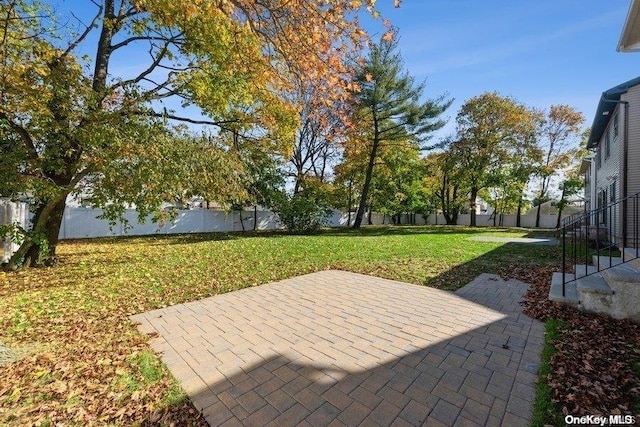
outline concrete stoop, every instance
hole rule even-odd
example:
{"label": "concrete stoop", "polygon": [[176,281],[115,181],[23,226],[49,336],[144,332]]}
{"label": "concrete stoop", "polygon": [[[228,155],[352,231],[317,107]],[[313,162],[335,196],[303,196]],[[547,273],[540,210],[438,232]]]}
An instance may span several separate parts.
{"label": "concrete stoop", "polygon": [[621,258],[600,257],[600,269],[607,268],[599,272],[597,267],[598,259],[594,257],[594,265],[575,265],[575,274],[565,273],[565,288],[564,297],[562,293],[562,273],[553,273],[549,300],[565,303],[587,311],[605,314],[617,319],[628,318],[640,322],[640,260],[636,259],[623,263]]}

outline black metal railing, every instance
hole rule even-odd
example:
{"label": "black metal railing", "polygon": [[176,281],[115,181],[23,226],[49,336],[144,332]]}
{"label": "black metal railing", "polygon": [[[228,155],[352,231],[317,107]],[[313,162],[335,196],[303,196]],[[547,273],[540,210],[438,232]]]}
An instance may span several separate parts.
{"label": "black metal railing", "polygon": [[[562,296],[566,297],[566,284],[583,277],[595,274],[619,264],[628,262],[639,257],[640,192],[633,195],[588,212],[577,214],[564,219],[561,226],[562,246]],[[568,272],[573,270],[573,278],[569,280]],[[575,269],[576,265],[581,265],[581,272]]]}

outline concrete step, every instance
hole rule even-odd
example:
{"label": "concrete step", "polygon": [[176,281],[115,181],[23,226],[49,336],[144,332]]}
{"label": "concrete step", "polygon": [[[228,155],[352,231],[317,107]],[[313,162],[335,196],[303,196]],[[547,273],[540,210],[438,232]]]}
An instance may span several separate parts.
{"label": "concrete step", "polygon": [[602,275],[604,273],[602,272],[591,275],[579,278],[576,281],[576,285],[578,296],[582,299],[582,294],[596,294],[611,295],[614,293]]}
{"label": "concrete step", "polygon": [[565,296],[562,295],[563,286],[562,279],[562,273],[558,272],[554,272],[552,277],[551,288],[550,287],[549,298],[552,301],[560,302],[575,306],[578,306],[579,302],[575,279],[575,275],[567,273],[565,275],[566,284],[565,285]]}
{"label": "concrete step", "polygon": [[625,261],[629,262],[632,265],[638,270],[640,271],[640,248],[631,248],[627,247],[629,248],[624,248]]}
{"label": "concrete step", "polygon": [[605,314],[616,317],[618,314],[620,302],[618,302],[619,296],[611,288],[600,272],[593,275],[587,276],[576,280],[577,290],[580,302],[579,308],[592,312]]}
{"label": "concrete step", "polygon": [[624,249],[625,255],[625,259],[630,259],[639,258],[640,256],[640,248],[636,248],[628,247]]}
{"label": "concrete step", "polygon": [[615,283],[620,284],[640,284],[640,273],[636,267],[630,263],[625,263],[623,264],[614,266],[614,267],[604,270],[600,273],[607,282],[611,284]]}
{"label": "concrete step", "polygon": [[594,274],[598,272],[598,270],[597,266],[591,265],[577,264],[575,265],[574,266],[574,271],[577,278],[580,278],[589,275]]}
{"label": "concrete step", "polygon": [[[620,257],[614,257],[604,256],[602,255],[599,257],[597,255],[593,255],[593,265],[596,266],[600,265],[600,269],[607,268],[621,264],[622,264],[622,258]],[[598,258],[599,258],[599,265],[598,262]]]}

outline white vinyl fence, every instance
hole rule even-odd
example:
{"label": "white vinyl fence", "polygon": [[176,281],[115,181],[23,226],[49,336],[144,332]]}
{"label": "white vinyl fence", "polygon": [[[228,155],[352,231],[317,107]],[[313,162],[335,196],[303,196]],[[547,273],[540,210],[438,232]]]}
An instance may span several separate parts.
{"label": "white vinyl fence", "polygon": [[[103,213],[101,209],[66,207],[59,237],[63,239],[69,239],[111,236],[218,232],[243,231],[243,229],[249,231],[254,229],[254,210],[228,212],[217,210],[179,210],[175,221],[162,224],[153,223],[150,217],[143,223],[139,223],[136,210],[127,210],[125,214],[128,225],[119,221],[114,227],[110,227],[108,221],[96,218]],[[258,210],[256,230],[274,230],[283,228],[278,216],[270,211]],[[328,219],[327,225],[331,227],[348,227],[348,214],[335,210]],[[438,215],[437,222],[434,214],[425,219],[420,215],[416,215],[415,223],[419,225],[430,224],[445,224],[444,216]],[[371,219],[373,225],[392,224],[390,216],[373,213]],[[541,216],[541,228],[555,228],[556,215]],[[494,226],[493,217],[485,215],[477,215],[477,226]],[[535,224],[535,216],[521,216],[521,227],[533,228]],[[502,226],[513,227],[516,223],[516,215],[504,215]],[[458,219],[458,225],[470,225],[470,214],[461,214]],[[401,222],[405,224],[409,223],[409,215],[402,215]],[[368,217],[364,216],[363,224],[368,225]],[[351,213],[351,225],[355,218],[355,213]],[[497,219],[495,225],[500,225]]]}
{"label": "white vinyl fence", "polygon": [[[119,221],[112,228],[106,220],[96,218],[104,212],[100,209],[76,207],[66,207],[59,235],[60,239],[75,239],[113,236],[166,234],[239,231],[254,229],[254,210],[229,212],[214,210],[179,210],[175,220],[164,224],[153,223],[149,217],[146,222],[139,223],[136,210],[127,210],[125,214],[128,224]],[[30,224],[30,212],[26,203],[15,203],[5,199],[0,199],[0,224],[17,223],[27,229]],[[258,210],[255,230],[273,230],[283,228],[278,216],[270,211]],[[346,227],[353,224],[356,215],[352,211],[350,224],[348,214],[335,210],[329,217],[327,225],[331,227]],[[0,236],[0,262],[5,262],[17,248],[16,244]],[[425,217],[415,214],[415,224],[443,225],[447,223],[442,214]],[[495,219],[495,226],[514,227],[516,223],[516,215],[502,215],[502,224],[499,217]],[[374,225],[392,224],[391,216],[372,213],[370,222]],[[540,228],[555,228],[557,217],[553,215],[542,215]],[[494,217],[486,215],[477,215],[477,226],[494,226]],[[535,215],[522,215],[521,220],[521,227],[531,228],[535,227]],[[470,225],[470,215],[464,214],[458,216],[458,225]],[[402,215],[401,223],[406,224],[410,222],[409,215]],[[368,214],[363,221],[363,225],[369,225]]]}
{"label": "white vinyl fence", "polygon": [[[254,229],[254,210],[228,212],[216,210],[179,210],[174,221],[163,224],[153,223],[150,217],[143,223],[139,223],[136,210],[127,210],[124,217],[129,223],[119,222],[111,228],[108,221],[96,218],[102,213],[102,209],[78,208],[66,207],[59,236],[62,239],[70,239],[109,236],[194,233],[243,231],[243,229],[249,231]],[[272,230],[281,229],[282,225],[277,215],[270,211],[257,210],[256,216],[256,230]],[[347,226],[348,215],[334,210],[328,220],[328,226],[335,227]]]}
{"label": "white vinyl fence", "polygon": [[[491,215],[476,215],[476,225],[479,227],[488,226],[511,227],[516,227],[517,219],[517,215],[498,215],[495,217]],[[556,229],[557,215],[540,215],[540,229]],[[536,214],[530,215],[521,215],[521,222],[520,226],[524,228],[535,228]],[[432,225],[442,225],[446,224],[446,220],[442,214],[432,214],[427,217],[426,223]],[[470,214],[460,214],[457,221],[457,225],[470,225]],[[562,218],[567,217],[571,215],[563,215]]]}
{"label": "white vinyl fence", "polygon": [[[20,202],[12,202],[7,199],[0,199],[0,225],[13,224],[17,224],[25,228],[28,228],[30,223],[30,214],[28,204]],[[18,245],[10,239],[0,235],[0,263],[8,261],[11,255],[18,249]]]}

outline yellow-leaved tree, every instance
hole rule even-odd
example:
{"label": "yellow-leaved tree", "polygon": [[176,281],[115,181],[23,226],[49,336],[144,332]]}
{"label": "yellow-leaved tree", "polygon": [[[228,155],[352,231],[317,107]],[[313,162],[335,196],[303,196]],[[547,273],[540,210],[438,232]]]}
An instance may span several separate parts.
{"label": "yellow-leaved tree", "polygon": [[[220,130],[254,140],[259,149],[290,153],[301,107],[291,94],[301,80],[324,82],[315,102],[343,102],[352,86],[345,59],[358,52],[367,37],[356,19],[360,8],[368,8],[375,16],[374,0],[293,0],[289,1],[217,0],[100,0],[69,3],[69,10],[51,10],[35,0],[4,0],[0,8],[0,197],[28,197],[33,207],[33,228],[15,233],[23,242],[7,267],[12,268],[52,263],[67,196],[80,195],[92,205],[105,207],[105,216],[115,222],[126,206],[135,205],[141,218],[158,211],[162,204],[194,193],[211,199],[242,200],[242,165],[223,143],[229,138],[214,138]],[[207,137],[194,137],[183,125],[214,127]]]}

